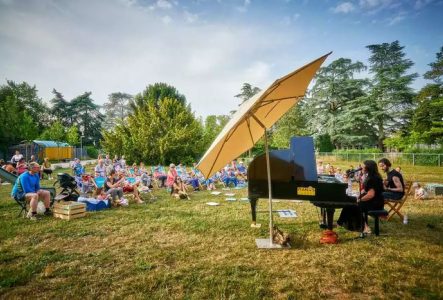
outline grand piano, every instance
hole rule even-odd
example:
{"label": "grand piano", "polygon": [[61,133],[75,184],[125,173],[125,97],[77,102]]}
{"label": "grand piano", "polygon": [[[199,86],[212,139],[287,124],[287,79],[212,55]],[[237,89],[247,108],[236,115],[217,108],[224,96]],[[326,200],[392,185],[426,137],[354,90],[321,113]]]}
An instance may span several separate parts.
{"label": "grand piano", "polygon": [[[314,153],[314,146],[312,137],[292,137],[290,144],[290,149],[269,151],[271,177],[272,199],[306,200],[323,209],[323,221],[329,230],[332,230],[333,224],[333,217],[335,208],[342,208],[349,205],[357,205],[357,197],[346,195],[347,184],[341,182],[332,176],[324,175],[318,175],[316,165]],[[257,203],[259,198],[268,198],[268,185],[265,153],[256,157],[250,164],[248,170],[248,197],[250,200],[252,220],[255,225],[256,219],[256,211]]]}

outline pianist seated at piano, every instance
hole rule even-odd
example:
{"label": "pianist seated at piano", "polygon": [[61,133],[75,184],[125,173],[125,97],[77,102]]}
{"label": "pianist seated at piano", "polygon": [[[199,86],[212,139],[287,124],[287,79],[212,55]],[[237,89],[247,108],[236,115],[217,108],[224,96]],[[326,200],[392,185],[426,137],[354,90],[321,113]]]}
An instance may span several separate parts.
{"label": "pianist seated at piano", "polygon": [[364,177],[363,188],[358,201],[358,206],[352,206],[344,207],[337,222],[338,226],[344,226],[351,230],[360,230],[358,223],[361,223],[361,216],[364,215],[364,233],[371,233],[370,229],[368,225],[368,219],[367,212],[370,210],[382,210],[384,205],[383,190],[383,181],[378,169],[376,162],[372,160],[365,160],[362,167],[362,172],[365,176]]}

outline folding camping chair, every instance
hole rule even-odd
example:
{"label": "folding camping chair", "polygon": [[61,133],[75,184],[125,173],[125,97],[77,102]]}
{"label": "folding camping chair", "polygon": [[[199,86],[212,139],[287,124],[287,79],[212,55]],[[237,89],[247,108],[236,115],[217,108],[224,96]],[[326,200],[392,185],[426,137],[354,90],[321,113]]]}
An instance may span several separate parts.
{"label": "folding camping chair", "polygon": [[101,176],[97,177],[96,177],[92,179],[96,189],[100,189],[104,188],[104,186],[106,179],[105,177],[99,177]]}
{"label": "folding camping chair", "polygon": [[[25,197],[24,195],[23,197],[19,198],[14,197],[14,199],[21,209],[18,215],[19,216],[21,216],[23,213],[23,217],[27,217],[26,216],[28,212],[28,202]],[[43,187],[45,188],[41,187],[42,190],[48,190],[50,193],[50,205],[52,208],[53,204],[54,204],[56,191],[55,188],[47,187],[49,188]]]}
{"label": "folding camping chair", "polygon": [[384,204],[388,206],[388,215],[387,220],[390,220],[394,215],[398,215],[402,221],[404,217],[400,210],[409,196],[411,190],[412,184],[410,181],[407,181],[404,188],[405,192],[403,197],[402,198],[398,200],[386,199],[385,200]]}

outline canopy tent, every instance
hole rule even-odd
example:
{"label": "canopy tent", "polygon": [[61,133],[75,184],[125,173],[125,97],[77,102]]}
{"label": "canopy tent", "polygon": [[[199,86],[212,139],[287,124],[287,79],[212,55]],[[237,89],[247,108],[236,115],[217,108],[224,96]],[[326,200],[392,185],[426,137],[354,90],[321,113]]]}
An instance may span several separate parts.
{"label": "canopy tent", "polygon": [[[269,157],[266,131],[286,113],[291,108],[304,97],[308,86],[317,71],[325,60],[331,53],[331,52],[302,67],[277,80],[269,87],[243,103],[236,112],[217,137],[199,162],[197,167],[207,179],[231,161],[254,146],[257,141],[264,135],[266,155],[269,198],[269,226],[270,234],[269,245],[262,247],[267,248],[274,248],[273,241],[272,196]],[[256,244],[260,247],[259,239]]]}

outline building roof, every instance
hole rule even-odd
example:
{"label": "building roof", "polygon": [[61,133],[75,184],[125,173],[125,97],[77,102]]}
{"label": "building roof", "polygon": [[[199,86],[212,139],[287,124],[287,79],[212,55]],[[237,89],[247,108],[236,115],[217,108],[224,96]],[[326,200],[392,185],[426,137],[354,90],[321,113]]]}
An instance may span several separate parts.
{"label": "building roof", "polygon": [[50,141],[34,140],[32,141],[40,146],[49,147],[70,147],[70,145],[66,143],[62,142]]}

